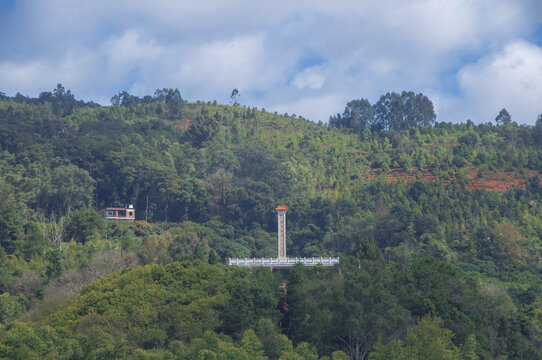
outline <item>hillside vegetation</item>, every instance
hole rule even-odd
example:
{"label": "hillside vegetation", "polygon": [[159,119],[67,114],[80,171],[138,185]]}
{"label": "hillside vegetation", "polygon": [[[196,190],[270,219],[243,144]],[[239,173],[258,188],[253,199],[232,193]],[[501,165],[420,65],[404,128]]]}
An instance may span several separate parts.
{"label": "hillside vegetation", "polygon": [[[316,124],[296,115],[278,114],[235,104],[228,106],[210,102],[186,103],[178,89],[163,89],[142,98],[122,92],[112,98],[110,107],[80,101],[61,86],[36,98],[0,96],[0,357],[12,359],[201,358],[308,358],[403,359],[539,359],[542,355],[542,189],[539,182],[542,165],[542,118],[533,126],[517,125],[503,108],[495,124],[437,123],[430,100],[418,93],[387,94],[374,105],[363,99],[351,102],[327,124]],[[280,279],[267,271],[250,272],[221,265],[230,257],[270,257],[276,255],[276,205],[288,206],[288,255],[293,256],[341,256],[341,264],[332,269],[295,267],[290,273],[286,288],[280,288]],[[105,206],[134,204],[137,222],[111,224],[97,214]]]}

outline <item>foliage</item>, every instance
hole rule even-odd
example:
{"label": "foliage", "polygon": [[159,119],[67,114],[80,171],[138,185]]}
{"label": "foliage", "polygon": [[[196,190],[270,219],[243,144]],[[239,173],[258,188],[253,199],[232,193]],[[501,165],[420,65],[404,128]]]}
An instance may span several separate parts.
{"label": "foliage", "polygon": [[450,330],[442,328],[443,321],[438,318],[424,317],[418,324],[408,329],[404,342],[400,342],[393,341],[384,347],[380,344],[376,346],[376,351],[370,354],[369,359],[373,360],[384,359],[443,359],[453,360],[453,359],[461,359],[459,350],[452,341],[453,334]]}
{"label": "foliage", "polygon": [[[329,124],[316,124],[297,116],[280,115],[244,106],[185,101],[178,89],[162,89],[142,98],[123,91],[113,97],[109,107],[84,102],[60,85],[36,98],[0,96],[0,357],[9,358],[288,358],[343,357],[343,351],[356,358],[441,357],[531,359],[541,358],[542,344],[539,308],[542,301],[542,189],[540,185],[542,162],[542,119],[533,126],[518,125],[504,108],[492,123],[436,123],[433,105],[425,95],[411,92],[385,93],[373,106],[364,98],[348,102],[343,113],[331,118]],[[285,289],[271,272],[226,269],[220,263],[231,257],[271,257],[276,255],[276,215],[273,209],[281,203],[289,207],[287,253],[291,256],[341,256],[341,265],[333,269],[293,267]],[[107,223],[97,214],[105,206],[134,204],[138,221],[131,223]]]}
{"label": "foliage", "polygon": [[353,100],[347,103],[345,110],[342,115],[338,115],[330,118],[329,124],[334,127],[351,129],[354,133],[361,134],[367,129],[374,131],[391,130],[406,130],[415,126],[428,127],[434,125],[436,117],[432,103],[427,97],[420,93],[409,92],[403,91],[400,95],[394,92],[383,95],[372,107],[367,99]]}

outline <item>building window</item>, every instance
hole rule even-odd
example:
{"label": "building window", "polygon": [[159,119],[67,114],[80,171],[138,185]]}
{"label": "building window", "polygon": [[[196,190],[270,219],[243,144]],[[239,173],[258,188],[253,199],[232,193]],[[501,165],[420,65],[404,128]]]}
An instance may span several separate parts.
{"label": "building window", "polygon": [[106,216],[114,216],[114,212],[112,211],[106,211]]}
{"label": "building window", "polygon": [[133,212],[131,211],[128,212],[129,216],[133,216]]}

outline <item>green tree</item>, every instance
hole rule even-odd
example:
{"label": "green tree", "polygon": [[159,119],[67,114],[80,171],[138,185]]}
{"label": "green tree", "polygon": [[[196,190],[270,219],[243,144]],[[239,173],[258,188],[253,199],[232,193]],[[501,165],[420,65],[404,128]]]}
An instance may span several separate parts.
{"label": "green tree", "polygon": [[23,205],[17,202],[14,196],[14,189],[1,178],[0,179],[0,245],[9,253],[14,253],[16,246],[16,240],[20,238],[23,234],[23,222],[20,216],[23,209]]}
{"label": "green tree", "polygon": [[262,318],[257,321],[255,328],[255,331],[262,344],[265,356],[272,359],[277,359],[280,355],[282,350],[281,343],[280,332],[277,325],[270,319]]}
{"label": "green tree", "polygon": [[183,232],[175,236],[171,242],[168,247],[168,252],[171,257],[174,261],[178,261],[189,256],[196,254],[196,248],[200,256],[203,250],[200,244],[201,240],[195,231],[189,231],[187,232]]}
{"label": "green tree", "polygon": [[[400,306],[390,291],[389,274],[382,262],[376,262],[351,258],[341,258],[340,272],[334,272],[331,277],[319,280],[313,279],[302,284],[300,289],[294,289],[293,298],[288,294],[288,302],[292,307],[293,315],[290,319],[293,338],[298,341],[309,341],[319,347],[319,353],[326,353],[334,347],[341,346],[354,360],[366,359],[370,350],[380,336],[390,337],[397,328],[408,321],[408,312]],[[304,301],[307,305],[301,306],[300,301]]]}
{"label": "green tree", "polygon": [[424,95],[420,93],[416,94],[412,91],[408,92],[403,91],[401,96],[405,105],[406,111],[407,123],[412,126],[430,127],[430,126],[434,125],[436,118],[432,102]]}
{"label": "green tree", "polygon": [[66,233],[68,238],[84,243],[91,239],[92,236],[99,235],[101,231],[105,228],[105,221],[94,209],[90,208],[73,211],[71,215],[66,227]]}
{"label": "green tree", "polygon": [[373,115],[372,107],[367,99],[361,99],[357,100],[353,100],[347,103],[344,111],[342,115],[338,114],[337,116],[330,119],[329,125],[338,128],[346,128],[351,129],[354,133],[361,134],[372,123]]}
{"label": "green tree", "polygon": [[420,93],[408,92],[404,91],[400,94],[394,93],[387,93],[381,96],[377,103],[373,107],[374,120],[372,126],[372,130],[404,130],[414,126],[428,127],[433,125],[436,119],[436,115],[434,111],[432,102],[427,97]]}
{"label": "green tree", "polygon": [[34,222],[29,222],[26,226],[25,236],[20,249],[25,259],[29,259],[36,254],[43,255],[47,245],[47,241],[44,235],[44,230],[40,223]]}
{"label": "green tree", "polygon": [[406,354],[406,359],[448,360],[460,359],[460,354],[459,349],[453,344],[453,334],[450,330],[443,328],[443,320],[439,318],[435,317],[426,316],[415,326],[409,329],[405,338],[405,345],[404,349]]}
{"label": "green tree", "polygon": [[166,106],[171,115],[177,116],[181,116],[182,109],[183,105],[183,100],[181,95],[179,89],[163,88],[165,89],[157,89],[154,94],[154,99],[161,101],[165,101]]}
{"label": "green tree", "polygon": [[499,259],[501,260],[501,264],[505,264],[515,260],[524,260],[527,255],[525,252],[525,239],[513,224],[506,222],[496,225],[493,229],[493,237],[498,245],[499,255]]}
{"label": "green tree", "polygon": [[239,90],[236,88],[234,88],[231,93],[230,98],[231,98],[231,102],[235,105],[238,105],[238,98],[241,96]]}
{"label": "green tree", "polygon": [[200,244],[196,244],[196,245],[193,252],[192,257],[195,260],[205,261],[205,253],[203,249]]}
{"label": "green tree", "polygon": [[463,360],[478,360],[480,359],[477,353],[477,351],[479,347],[479,345],[474,334],[470,334],[467,338],[464,343],[460,348],[461,356],[460,358]]}
{"label": "green tree", "polygon": [[408,329],[404,342],[394,340],[385,345],[378,343],[369,357],[370,360],[390,359],[401,360],[414,360],[418,359],[437,360],[458,360],[462,358],[459,350],[453,342],[453,334],[450,330],[443,328],[443,320],[437,317],[426,316],[418,322],[418,324]]}
{"label": "green tree", "polygon": [[209,144],[219,131],[219,124],[215,117],[213,117],[206,113],[201,114],[196,116],[191,122],[186,134],[188,138],[195,147],[203,147]]}
{"label": "green tree", "polygon": [[51,178],[51,189],[44,189],[43,197],[47,199],[45,204],[47,209],[51,212],[62,215],[69,214],[71,210],[88,207],[92,204],[95,182],[86,170],[80,168],[72,164],[67,165],[61,165],[54,169]]}
{"label": "green tree", "polygon": [[403,347],[403,342],[399,340],[391,340],[388,344],[384,345],[380,340],[375,345],[373,351],[369,355],[369,360],[405,360],[406,358],[404,351]]}
{"label": "green tree", "polygon": [[[262,268],[255,269],[248,277],[246,271],[240,271],[235,274],[228,283],[227,287],[230,294],[230,298],[221,315],[223,322],[223,328],[227,333],[238,336],[245,330],[250,328],[261,318],[267,318],[278,320],[279,314],[277,310],[278,304],[278,293],[279,285],[278,278],[273,275],[268,269]],[[243,313],[243,317],[238,315]]]}
{"label": "green tree", "polygon": [[376,260],[383,261],[384,259],[383,254],[374,241],[373,237],[360,237],[357,241],[354,248],[352,255],[356,257],[361,260]]}
{"label": "green tree", "polygon": [[64,256],[62,252],[58,249],[53,249],[48,251],[46,257],[48,261],[46,268],[46,275],[49,280],[57,278],[61,275],[63,271],[65,266],[64,261]]}
{"label": "green tree", "polygon": [[248,355],[250,359],[258,359],[262,360],[265,359],[263,350],[263,346],[261,342],[252,329],[248,329],[250,330],[245,331],[242,338],[240,342],[242,350]]}
{"label": "green tree", "polygon": [[503,108],[499,113],[495,119],[496,124],[500,126],[504,126],[510,124],[511,122],[511,117],[507,110]]}
{"label": "green tree", "polygon": [[0,295],[0,324],[7,324],[21,315],[26,311],[26,301],[25,297],[21,295],[16,296],[12,296],[6,292]]}
{"label": "green tree", "polygon": [[218,264],[218,263],[220,259],[218,255],[214,249],[211,249],[209,252],[208,259],[208,263],[211,264]]}

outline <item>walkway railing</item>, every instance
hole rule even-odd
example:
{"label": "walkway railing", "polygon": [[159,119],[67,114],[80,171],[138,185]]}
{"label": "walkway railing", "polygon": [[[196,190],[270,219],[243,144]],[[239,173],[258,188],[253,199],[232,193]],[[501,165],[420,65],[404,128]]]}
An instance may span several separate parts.
{"label": "walkway railing", "polygon": [[324,266],[333,266],[339,263],[339,257],[334,258],[332,257],[316,257],[306,258],[297,257],[293,258],[229,258],[229,265],[235,265],[243,267],[269,267],[286,268],[291,267],[298,263],[301,263],[305,266],[313,266],[317,264],[320,264]]}

